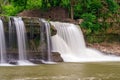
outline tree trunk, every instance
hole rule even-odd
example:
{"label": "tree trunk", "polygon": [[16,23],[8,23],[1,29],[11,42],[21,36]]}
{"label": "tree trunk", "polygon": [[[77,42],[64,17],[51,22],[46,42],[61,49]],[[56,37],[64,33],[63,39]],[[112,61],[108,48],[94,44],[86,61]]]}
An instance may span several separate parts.
{"label": "tree trunk", "polygon": [[0,15],[2,12],[2,7],[0,3]]}
{"label": "tree trunk", "polygon": [[76,4],[77,0],[70,0],[71,10],[71,19],[74,19],[74,5]]}
{"label": "tree trunk", "polygon": [[74,10],[72,4],[71,7],[71,19],[74,19]]}

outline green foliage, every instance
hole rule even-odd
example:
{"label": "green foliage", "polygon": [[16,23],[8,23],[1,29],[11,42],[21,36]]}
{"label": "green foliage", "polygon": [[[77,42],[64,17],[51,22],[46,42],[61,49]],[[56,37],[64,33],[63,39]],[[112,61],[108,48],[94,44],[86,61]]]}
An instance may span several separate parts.
{"label": "green foliage", "polygon": [[102,32],[98,34],[93,34],[85,35],[86,40],[90,43],[95,43],[108,42],[112,43],[113,42],[120,42],[120,37],[117,36],[120,36],[119,34],[112,33],[106,34]]}
{"label": "green foliage", "polygon": [[13,5],[14,6],[21,6],[25,8],[27,4],[27,0],[12,0],[10,1]]}
{"label": "green foliage", "polygon": [[50,3],[48,1],[50,0],[42,0],[42,4],[41,8],[44,10],[46,10],[51,7]]}
{"label": "green foliage", "polygon": [[62,0],[60,4],[62,6],[66,8],[69,8],[70,6],[70,0]]}
{"label": "green foliage", "polygon": [[3,6],[4,12],[2,13],[8,16],[14,16],[22,10],[22,8],[17,6],[15,7],[12,5],[6,5],[8,6]]}
{"label": "green foliage", "polygon": [[81,5],[80,4],[80,3],[74,6],[74,11],[75,15],[74,13],[74,18],[76,19],[81,17],[82,11],[83,10]]}
{"label": "green foliage", "polygon": [[86,40],[90,43],[99,43],[105,41],[106,36],[104,35],[98,35],[92,34],[94,35],[86,35]]}
{"label": "green foliage", "polygon": [[90,13],[86,13],[82,15],[82,17],[85,21],[94,22],[96,20],[96,16]]}
{"label": "green foliage", "polygon": [[108,9],[109,7],[110,12],[114,13],[117,12],[120,7],[119,6],[114,0],[106,0],[106,1],[108,5]]}
{"label": "green foliage", "polygon": [[40,9],[42,5],[42,0],[28,0],[27,3],[26,9]]}
{"label": "green foliage", "polygon": [[[75,4],[74,9],[74,14],[75,12],[74,17],[77,18],[82,18],[84,20],[81,25],[83,27],[87,29],[87,34],[99,32],[98,31],[101,29],[105,30],[110,27],[110,23],[105,21],[109,18],[112,18],[114,14],[120,12],[118,11],[119,7],[117,3],[113,0],[103,0],[105,1],[97,0],[79,0],[80,3]],[[97,21],[100,19],[102,19],[102,21],[100,22]]]}
{"label": "green foliage", "polygon": [[50,6],[53,7],[60,6],[61,0],[48,0],[48,3],[50,3]]}
{"label": "green foliage", "polygon": [[20,12],[26,9],[26,10],[30,9],[28,10],[33,9],[40,9],[42,5],[42,0],[10,0],[9,4],[10,3],[11,4],[5,5],[3,5],[2,8],[4,11],[2,13],[9,16],[14,16]]}
{"label": "green foliage", "polygon": [[89,33],[87,34],[95,32],[99,30],[101,26],[100,25],[96,20],[96,16],[90,13],[86,13],[82,15],[82,17],[84,20],[81,25],[82,27],[87,29],[87,33]]}
{"label": "green foliage", "polygon": [[63,7],[69,9],[70,5],[70,0],[42,0],[42,9],[48,9],[52,7],[58,7],[56,6]]}
{"label": "green foliage", "polygon": [[23,10],[26,9],[40,9],[42,5],[42,0],[11,0],[11,4],[16,7],[16,6],[19,7],[23,8]]}
{"label": "green foliage", "polygon": [[90,12],[97,15],[98,11],[101,11],[99,10],[103,7],[102,6],[101,0],[92,0],[90,4],[90,7],[88,8],[88,12]]}
{"label": "green foliage", "polygon": [[[74,11],[75,15],[74,13],[75,20],[77,18],[81,18],[81,15],[85,13],[91,13],[97,16],[98,16],[98,13],[102,7],[102,5],[101,0],[78,0],[78,1],[74,6]],[[81,5],[81,3],[82,3],[82,4]]]}

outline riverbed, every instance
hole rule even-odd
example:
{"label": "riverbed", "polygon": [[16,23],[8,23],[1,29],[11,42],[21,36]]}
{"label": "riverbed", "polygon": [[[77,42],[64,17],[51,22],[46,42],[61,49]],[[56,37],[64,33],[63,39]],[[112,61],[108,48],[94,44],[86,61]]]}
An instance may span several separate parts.
{"label": "riverbed", "polygon": [[43,64],[32,66],[1,66],[0,69],[0,80],[120,80],[120,63],[118,62],[93,62],[91,63],[65,63],[49,64]]}

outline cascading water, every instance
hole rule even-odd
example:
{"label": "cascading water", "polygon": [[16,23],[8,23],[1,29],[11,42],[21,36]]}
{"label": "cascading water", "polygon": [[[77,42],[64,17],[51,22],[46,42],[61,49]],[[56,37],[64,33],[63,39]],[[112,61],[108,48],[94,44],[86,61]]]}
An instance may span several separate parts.
{"label": "cascading water", "polygon": [[41,20],[44,24],[46,34],[47,44],[47,61],[43,61],[43,63],[52,64],[55,62],[52,62],[51,55],[51,39],[50,35],[51,37],[50,28],[50,24],[46,21],[44,19],[40,19],[40,22]]}
{"label": "cascading water", "polygon": [[4,29],[2,20],[0,18],[0,64],[5,64],[6,62],[6,51],[5,38]]}
{"label": "cascading water", "polygon": [[59,52],[66,63],[67,62],[89,62],[104,61],[120,61],[120,58],[115,56],[110,55],[112,56],[105,55],[102,53],[96,50],[88,48],[85,45],[85,43],[81,29],[80,30],[79,26],[73,24],[67,23],[55,22],[51,22],[52,26],[53,24],[54,26],[57,30],[57,34],[56,35],[52,37],[52,51],[55,52]]}
{"label": "cascading water", "polygon": [[26,37],[25,35],[26,31],[25,26],[24,27],[24,22],[23,22],[21,17],[16,18],[18,17],[14,17],[14,19],[13,17],[16,29],[17,36],[18,46],[19,59],[18,64],[21,65],[30,65],[31,63],[27,60],[26,49],[26,41],[25,43],[26,39],[25,41]]}
{"label": "cascading water", "polygon": [[45,25],[46,34],[47,42],[47,49],[48,57],[48,61],[51,61],[51,56],[50,58],[51,54],[51,51],[50,46],[51,48],[50,43],[50,26],[48,22],[44,21],[43,21]]}
{"label": "cascading water", "polygon": [[51,37],[50,32],[50,26],[48,22],[46,23],[45,24],[46,31],[47,43],[48,55],[48,61],[51,61],[51,51],[50,46],[51,48],[50,41],[51,43],[50,39],[50,35]]}

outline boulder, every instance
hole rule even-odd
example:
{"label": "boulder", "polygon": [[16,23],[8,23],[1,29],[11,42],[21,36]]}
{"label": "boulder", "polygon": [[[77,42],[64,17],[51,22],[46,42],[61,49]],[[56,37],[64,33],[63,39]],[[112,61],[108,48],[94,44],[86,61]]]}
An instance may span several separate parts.
{"label": "boulder", "polygon": [[52,58],[52,61],[57,62],[63,62],[63,60],[60,54],[61,53],[56,52],[52,52],[52,56],[51,54]]}

